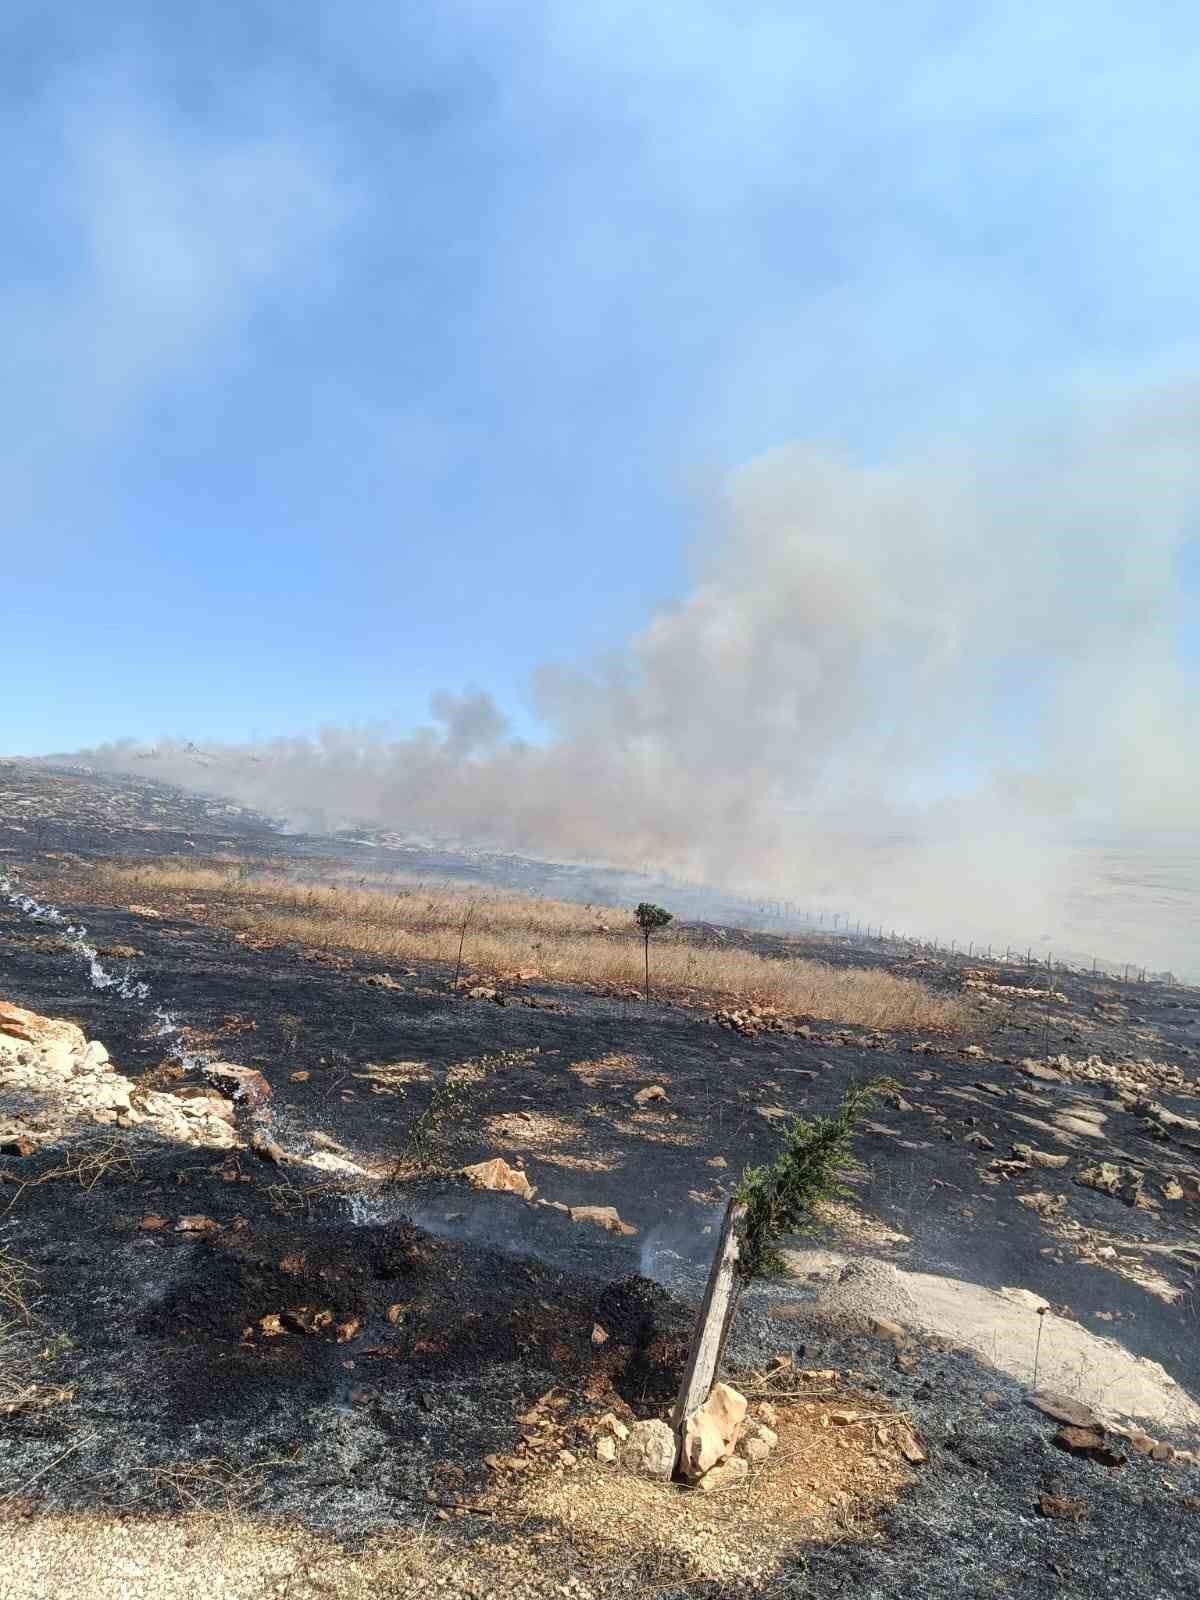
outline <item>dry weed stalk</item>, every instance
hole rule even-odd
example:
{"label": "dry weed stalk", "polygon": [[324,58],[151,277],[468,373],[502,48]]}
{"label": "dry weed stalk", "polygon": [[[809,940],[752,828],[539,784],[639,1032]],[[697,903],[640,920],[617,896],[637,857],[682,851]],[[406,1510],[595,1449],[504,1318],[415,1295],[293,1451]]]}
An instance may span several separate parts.
{"label": "dry weed stalk", "polygon": [[28,1327],[32,1320],[29,1297],[36,1285],[36,1279],[31,1267],[12,1252],[0,1249],[0,1307],[6,1308],[10,1314],[14,1314],[21,1325]]}
{"label": "dry weed stalk", "polygon": [[241,1467],[216,1457],[137,1469],[150,1479],[156,1492],[171,1494],[182,1509],[193,1510],[220,1508],[229,1511],[245,1505],[264,1489],[269,1471],[299,1466],[303,1452],[298,1448],[288,1456],[267,1459]]}
{"label": "dry weed stalk", "polygon": [[138,1178],[139,1171],[126,1139],[116,1135],[107,1135],[83,1140],[73,1145],[67,1150],[62,1164],[41,1174],[33,1183],[37,1185],[66,1178],[75,1180],[85,1192],[90,1192],[102,1179],[131,1182]]}
{"label": "dry weed stalk", "polygon": [[68,1404],[75,1398],[76,1390],[74,1386],[43,1384],[33,1381],[23,1382],[13,1381],[6,1375],[0,1375],[0,1418],[10,1418],[19,1414],[27,1414],[47,1411],[64,1404]]}

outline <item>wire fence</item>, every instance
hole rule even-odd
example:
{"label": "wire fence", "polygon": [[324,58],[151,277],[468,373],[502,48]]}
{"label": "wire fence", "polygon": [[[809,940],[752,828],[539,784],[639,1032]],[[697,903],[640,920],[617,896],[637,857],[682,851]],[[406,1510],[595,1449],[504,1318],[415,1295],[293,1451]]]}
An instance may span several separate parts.
{"label": "wire fence", "polygon": [[[985,962],[1036,971],[1176,987],[1192,987],[1173,972],[1096,957],[1084,960],[1056,957],[1051,949],[1044,954],[1031,944],[1017,945],[913,935],[882,922],[865,921],[837,909],[806,906],[789,898],[756,899],[720,896],[723,906],[759,931],[776,931],[781,934],[822,935],[887,951],[901,951],[911,956],[963,963]],[[705,895],[705,887],[696,880],[661,873],[647,866],[644,871],[684,900]]]}

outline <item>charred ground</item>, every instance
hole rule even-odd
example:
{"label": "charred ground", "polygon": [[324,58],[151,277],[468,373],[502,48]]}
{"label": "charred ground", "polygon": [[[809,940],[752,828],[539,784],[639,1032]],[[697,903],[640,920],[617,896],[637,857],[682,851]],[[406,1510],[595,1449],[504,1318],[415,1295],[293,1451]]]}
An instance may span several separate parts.
{"label": "charred ground", "polygon": [[[270,1137],[288,1154],[331,1146],[378,1172],[397,1166],[402,1180],[388,1190],[315,1176],[252,1154],[183,1150],[130,1134],[131,1170],[88,1187],[45,1177],[58,1155],[3,1156],[3,1239],[37,1274],[36,1326],[21,1338],[49,1351],[71,1403],[0,1419],[0,1497],[25,1512],[161,1511],[206,1499],[237,1470],[239,1503],[261,1517],[291,1517],[329,1536],[365,1538],[450,1507],[445,1539],[500,1538],[508,1477],[486,1459],[511,1460],[526,1411],[552,1388],[567,1398],[554,1448],[587,1448],[587,1419],[606,1408],[628,1417],[660,1412],[677,1380],[706,1233],[743,1165],[771,1158],[784,1116],[830,1111],[851,1078],[884,1074],[899,1085],[859,1140],[858,1243],[878,1257],[995,1286],[1019,1284],[1200,1390],[1196,1281],[1200,1252],[1200,1140],[1093,1084],[1028,1076],[1025,1058],[1153,1059],[1182,1069],[1183,1085],[1156,1084],[1147,1098],[1185,1120],[1196,1116],[1197,993],[1055,973],[1062,1000],[1003,998],[968,989],[968,967],[830,940],[803,950],[831,962],[881,964],[978,1003],[978,1030],[959,1040],[868,1034],[814,1018],[783,1031],[719,1025],[707,1009],[531,984],[511,986],[499,1003],[451,991],[445,969],[288,947],[255,948],[222,924],[219,906],[162,902],[155,918],[98,897],[89,866],[182,853],[259,863],[330,857],[330,841],[284,839],[263,819],[159,788],[17,765],[0,768],[0,862],[86,924],[114,969],[127,962],[187,1023],[192,1042],[260,1070],[271,1084]],[[1196,1474],[1133,1457],[1119,1471],[1061,1453],[1014,1383],[955,1351],[927,1348],[907,1371],[884,1342],[777,1316],[777,1290],[747,1295],[730,1360],[749,1369],[781,1351],[915,1417],[931,1460],[870,1538],[799,1544],[769,1580],[782,1592],[871,1593],[1107,1593],[1114,1582],[1145,1596],[1186,1592],[1200,1561]],[[134,1077],[185,1083],[138,1010],[99,990],[50,930],[0,908],[0,997],[77,1023]],[[440,1173],[495,1154],[522,1165],[544,1199],[614,1207],[639,1233],[624,1239],[508,1197],[477,1194]],[[1138,1169],[1152,1206],[1132,1206],[1073,1180],[1101,1159]],[[1038,1517],[1037,1496],[1050,1477],[1089,1504],[1090,1521],[1075,1527]],[[1068,1155],[1063,1171],[1003,1166],[1017,1143]],[[429,1119],[448,1068],[473,1068],[451,1114]],[[1021,1198],[1066,1193],[1066,1209],[1047,1217]],[[1058,1121],[1083,1107],[1100,1116],[1092,1135]],[[207,1218],[212,1229],[175,1231],[186,1216]],[[652,1084],[667,1096],[640,1106],[635,1093]],[[795,946],[753,934],[765,955]],[[456,1499],[494,1515],[454,1517]],[[346,846],[351,869],[372,866]]]}

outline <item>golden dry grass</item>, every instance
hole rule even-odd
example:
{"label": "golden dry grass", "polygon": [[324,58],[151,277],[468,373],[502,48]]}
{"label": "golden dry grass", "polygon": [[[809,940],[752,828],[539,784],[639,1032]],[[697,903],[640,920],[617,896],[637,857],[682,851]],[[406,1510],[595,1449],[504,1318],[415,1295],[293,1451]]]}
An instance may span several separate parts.
{"label": "golden dry grass", "polygon": [[[643,946],[631,917],[617,910],[501,893],[468,894],[453,888],[404,889],[397,893],[296,883],[280,876],[245,876],[237,872],[168,861],[130,867],[104,866],[96,871],[100,883],[131,900],[203,896],[209,916],[258,940],[364,953],[395,964],[418,960],[455,965],[466,920],[463,972],[511,982],[523,978],[635,991],[643,979]],[[904,1028],[944,1033],[967,1026],[968,1010],[958,999],[934,995],[920,982],[881,971],[837,968],[809,959],[764,957],[748,950],[699,945],[681,928],[654,936],[651,949],[651,979],[656,992],[692,1002],[768,1006],[782,1013],[871,1028]]]}

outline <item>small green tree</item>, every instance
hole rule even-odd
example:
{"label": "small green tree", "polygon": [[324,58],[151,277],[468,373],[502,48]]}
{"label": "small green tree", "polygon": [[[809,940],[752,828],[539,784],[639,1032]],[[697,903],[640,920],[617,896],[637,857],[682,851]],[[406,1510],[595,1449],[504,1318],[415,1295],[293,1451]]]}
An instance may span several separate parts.
{"label": "small green tree", "polygon": [[651,903],[643,902],[636,907],[635,918],[644,938],[645,954],[645,995],[648,1003],[650,996],[649,945],[650,937],[653,932],[666,926],[673,920],[673,915],[661,907]]}
{"label": "small green tree", "polygon": [[849,1088],[834,1116],[810,1120],[796,1117],[785,1131],[782,1148],[772,1164],[745,1169],[735,1197],[746,1210],[739,1232],[740,1255],[738,1269],[744,1279],[781,1273],[785,1268],[776,1246],[786,1234],[809,1231],[814,1223],[814,1209],[820,1202],[848,1193],[842,1179],[861,1168],[849,1145],[858,1120],[879,1090],[888,1086],[887,1079],[876,1079]]}

